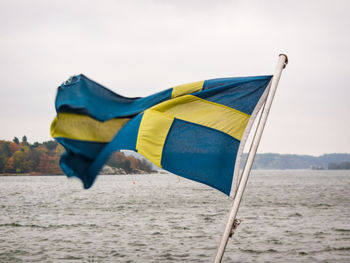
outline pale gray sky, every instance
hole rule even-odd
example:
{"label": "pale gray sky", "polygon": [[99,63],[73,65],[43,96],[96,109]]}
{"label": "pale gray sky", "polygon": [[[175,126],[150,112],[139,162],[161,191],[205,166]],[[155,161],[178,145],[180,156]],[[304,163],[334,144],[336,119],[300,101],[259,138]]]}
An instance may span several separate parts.
{"label": "pale gray sky", "polygon": [[82,73],[124,96],[145,96],[175,85],[198,80],[222,77],[273,74],[279,53],[286,53],[291,61],[282,76],[260,147],[259,152],[297,153],[319,155],[325,153],[350,152],[350,86],[350,68],[349,1],[302,1],[298,0],[290,1],[271,0],[263,1],[67,1],[0,1],[0,7],[0,138],[9,140],[16,136],[20,138],[25,134],[30,142],[50,140],[49,126],[55,115],[54,102],[57,86],[71,75]]}

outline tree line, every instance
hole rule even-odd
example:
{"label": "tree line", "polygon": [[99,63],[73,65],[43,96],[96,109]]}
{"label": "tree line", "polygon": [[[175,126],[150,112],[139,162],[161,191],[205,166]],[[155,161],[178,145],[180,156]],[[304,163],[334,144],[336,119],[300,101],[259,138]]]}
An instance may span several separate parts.
{"label": "tree line", "polygon": [[331,163],[328,165],[328,169],[331,170],[350,170],[350,162],[343,161],[345,162],[335,163]]}
{"label": "tree line", "polygon": [[[16,136],[12,141],[0,140],[0,174],[22,174],[45,175],[54,175],[63,174],[59,166],[59,159],[62,153],[65,151],[63,147],[54,140],[47,141],[40,143],[39,142],[29,143],[26,136],[23,136],[21,142]],[[111,157],[107,163],[109,166],[123,169],[127,173],[134,173],[138,170],[144,171],[148,173],[152,173],[152,165],[147,161],[143,159],[138,159],[132,156],[126,156],[121,152],[115,152]]]}

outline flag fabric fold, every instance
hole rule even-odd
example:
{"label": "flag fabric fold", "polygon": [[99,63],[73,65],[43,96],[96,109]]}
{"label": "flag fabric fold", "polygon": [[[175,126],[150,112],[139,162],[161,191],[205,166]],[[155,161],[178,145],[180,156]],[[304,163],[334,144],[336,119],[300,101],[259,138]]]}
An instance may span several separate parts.
{"label": "flag fabric fold", "polygon": [[74,176],[81,179],[85,188],[91,187],[103,166],[113,152],[120,150],[132,150],[138,152],[159,167],[180,176],[206,184],[217,189],[230,196],[234,196],[239,178],[239,166],[245,142],[255,117],[257,113],[265,101],[272,76],[225,78],[200,81],[174,87],[143,98],[129,98],[121,96],[82,75],[78,75],[71,78],[58,88],[55,104],[57,115],[51,125],[51,134],[67,151],[61,156],[60,165],[64,173],[69,177]]}

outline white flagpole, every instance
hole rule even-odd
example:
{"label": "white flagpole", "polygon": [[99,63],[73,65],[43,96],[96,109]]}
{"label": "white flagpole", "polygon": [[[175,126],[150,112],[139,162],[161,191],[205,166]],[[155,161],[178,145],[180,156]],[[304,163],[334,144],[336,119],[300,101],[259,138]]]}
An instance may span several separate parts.
{"label": "white flagpole", "polygon": [[243,172],[242,177],[237,190],[229,216],[227,224],[219,246],[217,252],[214,263],[220,263],[222,259],[235,219],[238,211],[239,207],[247,182],[256,153],[265,125],[271,106],[275,93],[282,71],[288,63],[288,59],[286,55],[280,54],[277,66],[274,74],[272,80],[269,93],[267,97],[263,111],[254,137],[251,146]]}

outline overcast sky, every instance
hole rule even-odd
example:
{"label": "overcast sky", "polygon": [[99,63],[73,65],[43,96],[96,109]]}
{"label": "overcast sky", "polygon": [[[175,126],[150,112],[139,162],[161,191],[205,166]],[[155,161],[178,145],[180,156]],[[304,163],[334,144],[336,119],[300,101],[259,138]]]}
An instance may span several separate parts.
{"label": "overcast sky", "polygon": [[349,1],[257,1],[69,1],[0,1],[0,139],[12,140],[14,136],[21,138],[25,134],[30,142],[50,140],[50,124],[55,115],[54,102],[57,87],[71,75],[82,73],[120,94],[126,96],[146,96],[175,85],[199,80],[222,77],[273,74],[279,53],[287,53],[290,63],[283,73],[258,152],[270,152],[320,155],[324,153],[350,152],[350,68]]}

